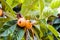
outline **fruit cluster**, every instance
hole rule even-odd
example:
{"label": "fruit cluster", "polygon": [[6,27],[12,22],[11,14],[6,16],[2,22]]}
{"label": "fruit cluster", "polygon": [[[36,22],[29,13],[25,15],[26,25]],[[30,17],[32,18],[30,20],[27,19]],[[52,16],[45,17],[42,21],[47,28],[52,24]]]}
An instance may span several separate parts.
{"label": "fruit cluster", "polygon": [[31,29],[32,27],[32,23],[28,20],[23,19],[25,18],[19,18],[17,22],[17,25],[21,27],[26,27],[24,28]]}

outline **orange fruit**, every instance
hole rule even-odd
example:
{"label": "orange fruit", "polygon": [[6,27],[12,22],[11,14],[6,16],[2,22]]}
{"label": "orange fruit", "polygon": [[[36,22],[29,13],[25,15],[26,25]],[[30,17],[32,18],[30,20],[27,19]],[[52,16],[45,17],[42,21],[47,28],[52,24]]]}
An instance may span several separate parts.
{"label": "orange fruit", "polygon": [[26,20],[26,26],[24,26],[28,29],[31,29],[32,27],[32,23],[28,20]]}
{"label": "orange fruit", "polygon": [[17,25],[21,27],[25,27],[26,20],[23,18],[19,18],[17,22]]}
{"label": "orange fruit", "polygon": [[0,10],[0,16],[2,16],[3,15],[2,10],[1,8]]}

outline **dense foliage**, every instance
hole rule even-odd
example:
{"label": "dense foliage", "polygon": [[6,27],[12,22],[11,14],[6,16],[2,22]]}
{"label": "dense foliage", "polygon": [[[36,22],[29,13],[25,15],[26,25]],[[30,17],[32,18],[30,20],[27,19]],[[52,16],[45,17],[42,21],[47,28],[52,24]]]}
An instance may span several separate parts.
{"label": "dense foliage", "polygon": [[60,11],[60,0],[0,0],[0,4],[2,7],[3,8],[0,7],[0,40],[60,40],[60,13],[59,15]]}

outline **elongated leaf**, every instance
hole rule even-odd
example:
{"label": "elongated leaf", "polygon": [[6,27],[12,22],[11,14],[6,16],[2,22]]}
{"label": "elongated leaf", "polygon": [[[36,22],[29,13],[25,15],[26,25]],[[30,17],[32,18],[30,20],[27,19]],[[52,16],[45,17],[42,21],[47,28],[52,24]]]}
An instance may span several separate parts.
{"label": "elongated leaf", "polygon": [[11,6],[13,2],[13,0],[6,0],[7,3]]}
{"label": "elongated leaf", "polygon": [[57,37],[59,35],[57,31],[52,27],[54,26],[48,25],[47,28]]}
{"label": "elongated leaf", "polygon": [[39,38],[40,34],[39,36],[37,32],[39,31],[35,31],[37,30],[33,28],[33,30],[38,40],[40,40],[40,36]]}
{"label": "elongated leaf", "polygon": [[43,37],[43,33],[40,29],[40,38]]}
{"label": "elongated leaf", "polygon": [[16,24],[16,20],[11,20],[13,21],[7,21],[6,24],[5,22],[3,26],[7,25],[5,26],[11,26],[15,24]]}
{"label": "elongated leaf", "polygon": [[40,19],[44,18],[43,17],[43,13],[42,12],[44,8],[44,0],[39,0],[39,6],[40,10],[39,8],[40,12]]}
{"label": "elongated leaf", "polygon": [[46,30],[45,28],[49,29],[56,37],[58,39],[60,38],[58,38],[60,34],[59,34],[53,26],[42,23],[40,23],[41,27],[45,29]]}
{"label": "elongated leaf", "polygon": [[14,25],[12,26],[6,30],[5,29],[5,33],[4,31],[0,36],[1,37],[2,36],[3,37],[7,36],[12,33],[13,33],[16,27],[16,25]]}
{"label": "elongated leaf", "polygon": [[52,35],[48,35],[49,39],[50,40],[54,40],[53,36]]}
{"label": "elongated leaf", "polygon": [[39,2],[40,12],[42,12],[44,8],[44,0],[40,0]]}
{"label": "elongated leaf", "polygon": [[60,6],[60,0],[52,0],[52,1],[50,5],[51,8],[56,8]]}
{"label": "elongated leaf", "polygon": [[22,29],[20,29],[17,35],[17,40],[21,40],[23,37],[25,33],[26,32]]}
{"label": "elongated leaf", "polygon": [[59,37],[59,33],[52,27],[54,26],[48,25],[47,24],[47,28],[58,38],[56,39],[60,39],[57,37]]}

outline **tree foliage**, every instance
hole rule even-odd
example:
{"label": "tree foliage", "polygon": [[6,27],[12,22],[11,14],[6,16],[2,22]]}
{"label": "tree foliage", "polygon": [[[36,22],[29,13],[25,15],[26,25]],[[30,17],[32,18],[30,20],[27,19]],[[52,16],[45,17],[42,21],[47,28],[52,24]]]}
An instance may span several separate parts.
{"label": "tree foliage", "polygon": [[[0,40],[56,40],[54,39],[59,40],[60,40],[60,34],[58,30],[60,27],[60,22],[59,24],[60,18],[59,19],[60,16],[59,14],[59,17],[55,16],[58,15],[58,10],[57,10],[60,6],[60,0],[0,0],[1,3],[0,3],[2,6],[2,8],[4,15],[3,17],[0,17]],[[20,7],[21,6],[21,10],[19,12],[22,16],[23,14],[23,16],[26,20],[30,20],[33,24],[33,22],[36,22],[32,27],[31,29],[27,29],[19,27],[17,24],[18,19],[17,16],[18,13],[13,10],[14,6],[15,8],[16,6]],[[22,6],[20,5],[22,4]],[[16,10],[18,10],[17,8]]]}

